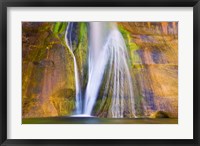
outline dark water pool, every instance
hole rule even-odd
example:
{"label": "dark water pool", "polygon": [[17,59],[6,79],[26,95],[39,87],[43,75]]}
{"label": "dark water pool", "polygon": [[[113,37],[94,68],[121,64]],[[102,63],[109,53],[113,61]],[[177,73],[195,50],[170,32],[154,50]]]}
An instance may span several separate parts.
{"label": "dark water pool", "polygon": [[86,117],[50,117],[48,118],[30,118],[24,119],[22,120],[22,124],[178,124],[178,119],[170,118],[161,118],[157,119],[143,118],[106,118]]}

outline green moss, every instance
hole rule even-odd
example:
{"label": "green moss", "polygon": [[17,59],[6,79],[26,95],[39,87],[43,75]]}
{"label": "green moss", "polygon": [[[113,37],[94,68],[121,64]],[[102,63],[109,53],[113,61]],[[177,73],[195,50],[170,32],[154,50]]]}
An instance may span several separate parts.
{"label": "green moss", "polygon": [[79,24],[79,42],[80,42],[84,41],[87,34],[87,24],[83,22]]}
{"label": "green moss", "polygon": [[54,34],[62,33],[66,30],[67,22],[55,22],[53,26],[53,29],[52,30]]}
{"label": "green moss", "polygon": [[129,65],[132,66],[135,64],[140,63],[141,61],[140,57],[137,52],[137,50],[138,50],[140,49],[138,45],[135,43],[134,42],[134,41],[131,36],[130,32],[129,32],[121,26],[119,26],[119,29],[125,41],[126,45],[128,49],[128,51],[130,55]]}

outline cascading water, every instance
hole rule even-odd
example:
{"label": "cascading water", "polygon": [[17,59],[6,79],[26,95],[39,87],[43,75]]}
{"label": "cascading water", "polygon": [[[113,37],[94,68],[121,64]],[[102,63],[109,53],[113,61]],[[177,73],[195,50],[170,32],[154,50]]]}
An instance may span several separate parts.
{"label": "cascading water", "polygon": [[94,106],[96,99],[98,95],[99,89],[102,82],[102,80],[105,69],[108,59],[107,48],[104,47],[105,39],[104,39],[108,32],[107,27],[109,26],[104,24],[106,23],[98,22],[91,22],[89,25],[90,32],[89,37],[89,56],[88,65],[89,67],[88,80],[85,97],[84,114],[91,115],[92,110]]}
{"label": "cascading water", "polygon": [[82,97],[80,85],[79,78],[78,69],[76,60],[75,56],[73,52],[74,48],[73,47],[73,43],[72,36],[74,23],[73,22],[69,22],[67,28],[65,36],[65,41],[67,45],[70,50],[70,52],[72,55],[74,62],[74,72],[75,78],[76,94],[76,114],[81,114],[82,112]]}
{"label": "cascading water", "polygon": [[[111,116],[117,118],[122,117],[127,107],[131,115],[135,116],[134,96],[133,93],[132,81],[127,62],[128,55],[126,45],[123,38],[121,34],[114,23],[91,22],[90,25],[90,35],[89,58],[89,78],[86,90],[85,101],[84,114],[91,114],[97,98],[99,91],[100,85],[102,84],[102,80],[104,76],[105,71],[108,70],[108,76],[105,90],[103,95],[105,95],[109,92],[108,89],[112,85],[112,91]],[[111,81],[114,84],[109,85]],[[111,78],[112,71],[113,74]]]}
{"label": "cascading water", "polygon": [[104,47],[107,48],[107,52],[109,55],[108,65],[107,70],[108,74],[107,81],[105,86],[103,98],[102,103],[101,105],[105,104],[105,100],[110,91],[111,92],[112,98],[110,111],[110,116],[116,118],[120,118],[124,117],[124,112],[129,112],[129,116],[135,117],[135,112],[134,97],[132,83],[132,79],[129,70],[127,62],[128,56],[126,45],[123,38],[121,34],[115,25],[114,25],[111,32],[110,33],[107,41]]}
{"label": "cascading water", "polygon": [[[127,61],[129,57],[128,56],[126,45],[124,41],[123,37],[119,31],[115,23],[109,22],[89,22],[89,42],[88,65],[88,80],[86,89],[85,94],[84,106],[83,111],[81,111],[82,107],[82,102],[81,98],[78,72],[76,62],[74,55],[73,56],[74,60],[76,84],[76,108],[77,114],[81,113],[84,115],[91,115],[101,87],[104,78],[107,73],[106,83],[104,89],[104,93],[102,98],[101,107],[105,104],[106,100],[108,94],[110,94],[112,98],[111,103],[109,110],[110,117],[116,118],[120,118],[124,117],[125,112],[134,117],[135,117],[134,95],[133,93],[132,80],[129,69]],[[70,46],[71,42],[69,37],[67,43],[69,47],[73,51],[72,45]],[[68,26],[67,33],[70,33],[70,23]]]}

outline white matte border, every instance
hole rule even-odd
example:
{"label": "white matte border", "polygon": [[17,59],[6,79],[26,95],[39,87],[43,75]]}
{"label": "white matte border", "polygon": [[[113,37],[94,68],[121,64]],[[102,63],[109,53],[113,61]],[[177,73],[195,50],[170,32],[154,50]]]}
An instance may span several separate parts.
{"label": "white matte border", "polygon": [[[30,7],[26,8],[18,7],[11,7],[7,9],[7,27],[8,65],[8,97],[7,102],[8,106],[7,121],[8,121],[7,126],[8,139],[192,139],[193,137],[193,8],[183,8],[178,7],[170,8],[136,8],[132,7],[128,8],[83,8],[70,7],[54,8],[38,8]],[[179,116],[178,118],[179,124],[157,124],[153,125],[149,124],[111,124],[107,125],[101,124],[53,124],[21,125],[21,85],[22,77],[21,79],[22,57],[22,40],[21,35],[22,31],[21,26],[21,21],[179,21],[179,35],[178,37],[179,41],[178,45],[179,53],[179,83],[178,81],[179,89]]]}

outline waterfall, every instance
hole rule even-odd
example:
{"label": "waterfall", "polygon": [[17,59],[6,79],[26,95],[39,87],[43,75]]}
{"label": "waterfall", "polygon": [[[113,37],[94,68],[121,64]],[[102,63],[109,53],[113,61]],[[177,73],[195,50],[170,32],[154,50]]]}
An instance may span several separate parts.
{"label": "waterfall", "polygon": [[105,39],[108,29],[109,26],[102,22],[90,22],[89,27],[90,30],[89,35],[89,55],[88,64],[89,68],[88,72],[88,80],[85,97],[84,114],[91,115],[92,110],[94,106],[96,99],[98,95],[99,89],[101,84],[105,69],[108,59],[107,49],[108,48],[104,47]]}
{"label": "waterfall", "polygon": [[129,116],[134,117],[135,117],[135,107],[133,90],[132,81],[127,61],[128,57],[128,54],[125,42],[124,41],[123,37],[115,25],[114,27],[110,33],[108,39],[106,43],[105,48],[107,48],[107,53],[109,54],[108,67],[108,76],[104,93],[102,105],[105,101],[105,99],[108,94],[108,89],[109,87],[112,92],[112,99],[110,113],[111,117],[116,118],[123,118],[125,112],[129,112]]}
{"label": "waterfall", "polygon": [[[123,118],[124,112],[128,109],[130,115],[135,116],[135,110],[133,90],[131,77],[127,62],[128,56],[126,45],[122,36],[117,27],[115,23],[110,22],[104,23],[106,22],[91,22],[89,28],[90,28],[89,49],[89,78],[86,90],[84,110],[84,114],[91,115],[93,107],[94,107],[104,75],[106,70],[108,70],[108,76],[106,86],[104,92],[104,97],[103,101],[105,101],[105,95],[109,94],[108,88],[112,87],[112,91],[113,91],[112,95],[111,112],[111,117],[118,118]],[[113,84],[109,85],[111,81]],[[111,78],[112,72],[113,74]]]}
{"label": "waterfall", "polygon": [[[105,76],[107,77],[101,104],[101,108],[105,104],[108,93],[111,93],[112,97],[111,105],[109,111],[110,117],[117,118],[123,118],[125,113],[131,115],[131,117],[135,117],[135,107],[133,89],[132,80],[128,65],[128,60],[129,58],[126,45],[124,39],[122,35],[118,29],[115,23],[111,22],[89,22],[89,42],[88,65],[88,80],[87,85],[85,91],[84,106],[82,109],[82,102],[81,91],[79,83],[78,68],[77,69],[76,59],[73,53],[73,47],[72,42],[70,37],[67,37],[66,39],[67,44],[70,49],[74,59],[74,64],[76,84],[76,108],[77,114],[91,115],[97,99],[99,94],[100,89]],[[72,30],[73,24],[69,23],[66,33],[70,34]]]}
{"label": "waterfall", "polygon": [[68,47],[73,58],[74,64],[74,71],[75,79],[76,95],[76,114],[81,114],[82,112],[82,97],[80,85],[79,78],[78,69],[76,60],[75,56],[73,52],[74,48],[73,47],[73,41],[72,36],[74,23],[73,22],[69,22],[66,30],[65,39],[66,44]]}

